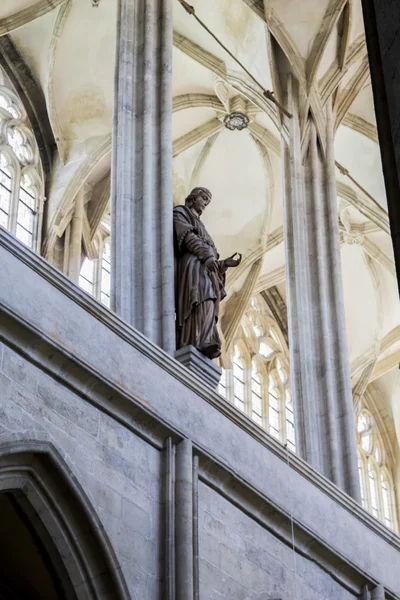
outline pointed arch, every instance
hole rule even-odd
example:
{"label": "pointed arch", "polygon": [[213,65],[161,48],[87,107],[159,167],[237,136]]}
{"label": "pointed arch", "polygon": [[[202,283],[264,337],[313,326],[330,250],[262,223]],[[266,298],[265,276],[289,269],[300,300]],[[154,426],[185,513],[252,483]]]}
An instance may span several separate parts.
{"label": "pointed arch", "polygon": [[38,537],[46,544],[52,559],[52,565],[63,588],[66,599],[75,598],[79,600],[129,600],[129,593],[115,554],[102,524],[83,489],[64,460],[51,443],[34,441],[23,442],[11,442],[0,445],[0,491],[12,494],[22,511],[30,517],[30,523]]}

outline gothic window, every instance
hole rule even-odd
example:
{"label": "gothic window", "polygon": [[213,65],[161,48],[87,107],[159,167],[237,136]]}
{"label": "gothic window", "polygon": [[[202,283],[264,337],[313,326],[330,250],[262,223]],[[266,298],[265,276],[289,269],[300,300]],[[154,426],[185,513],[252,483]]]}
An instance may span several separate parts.
{"label": "gothic window", "polygon": [[28,246],[33,248],[33,239],[35,228],[36,210],[36,200],[33,180],[29,174],[25,174],[21,179],[20,183],[16,231],[16,236]]}
{"label": "gothic window", "polygon": [[259,349],[259,353],[265,358],[270,358],[273,356],[274,352],[273,348],[264,340],[260,342]]}
{"label": "gothic window", "polygon": [[383,441],[374,418],[370,412],[364,408],[360,413],[357,420],[358,466],[361,491],[362,504],[371,514],[380,520],[389,528],[397,530],[397,523],[395,505],[393,481],[388,466]]}
{"label": "gothic window", "polygon": [[233,357],[233,404],[238,408],[243,411],[245,407],[245,373],[244,362],[242,358],[239,350],[236,345]]}
{"label": "gothic window", "polygon": [[5,82],[5,77],[0,70],[0,221],[0,225],[7,229],[31,249],[39,250],[41,221],[44,196],[44,184],[37,143],[30,128],[24,108],[18,97],[9,86],[1,84]]}
{"label": "gothic window", "polygon": [[263,419],[264,413],[263,408],[262,385],[262,376],[260,373],[259,368],[254,359],[252,363],[251,380],[251,409],[252,413],[251,416],[254,421],[260,425],[263,425]]}
{"label": "gothic window", "polygon": [[95,261],[90,260],[87,258],[85,258],[82,265],[79,277],[79,286],[81,287],[90,294],[93,295],[94,290],[95,270],[95,265],[96,267]]}
{"label": "gothic window", "polygon": [[86,291],[106,306],[110,308],[110,264],[111,260],[110,251],[110,239],[107,233],[104,238],[100,232],[97,236],[97,246],[99,259],[91,260],[86,257],[82,264],[79,279],[79,285]]}
{"label": "gothic window", "polygon": [[289,449],[295,452],[295,439],[294,416],[293,405],[292,400],[291,393],[288,388],[285,393],[285,410],[286,432],[286,439]]}
{"label": "gothic window", "polygon": [[110,264],[111,260],[110,253],[110,239],[108,238],[103,242],[102,255],[101,266],[100,289],[100,301],[108,307],[110,307]]}
{"label": "gothic window", "polygon": [[8,169],[6,156],[0,153],[0,224],[7,229],[8,225],[11,205],[12,185],[12,172],[9,167]]}
{"label": "gothic window", "polygon": [[218,390],[219,394],[227,398],[227,371],[224,369],[222,369],[222,372],[220,380],[218,386]]}
{"label": "gothic window", "polygon": [[253,421],[267,430],[270,434],[288,447],[291,451],[295,451],[294,418],[290,386],[288,350],[276,323],[267,310],[265,303],[261,297],[253,297],[244,316],[230,357],[231,369],[224,370],[218,390],[220,394],[249,416]]}
{"label": "gothic window", "polygon": [[270,375],[269,380],[268,392],[269,402],[269,433],[275,437],[275,438],[279,439],[281,435],[281,419],[280,406],[281,404],[279,396],[279,392],[274,375]]}

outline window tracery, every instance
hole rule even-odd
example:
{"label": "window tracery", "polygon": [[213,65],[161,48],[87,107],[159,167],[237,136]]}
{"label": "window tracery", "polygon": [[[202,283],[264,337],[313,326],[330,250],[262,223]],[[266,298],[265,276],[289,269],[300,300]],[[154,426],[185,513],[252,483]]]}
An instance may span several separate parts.
{"label": "window tracery", "polygon": [[393,480],[390,471],[389,462],[378,426],[372,414],[367,408],[363,407],[358,416],[357,423],[358,467],[360,482],[362,504],[371,514],[380,520],[388,527],[397,531],[397,523]]}
{"label": "window tracery", "polygon": [[26,113],[22,104],[18,97],[7,84],[3,75],[0,70],[0,225],[7,229],[29,247],[38,251],[40,243],[40,233],[44,195],[44,181],[38,147],[33,133],[30,129]]}
{"label": "window tracery", "polygon": [[243,319],[230,357],[232,368],[224,370],[218,389],[219,393],[241,410],[278,440],[287,445],[290,450],[295,451],[294,420],[290,389],[288,349],[276,323],[267,312],[264,301],[259,297],[253,297]]}

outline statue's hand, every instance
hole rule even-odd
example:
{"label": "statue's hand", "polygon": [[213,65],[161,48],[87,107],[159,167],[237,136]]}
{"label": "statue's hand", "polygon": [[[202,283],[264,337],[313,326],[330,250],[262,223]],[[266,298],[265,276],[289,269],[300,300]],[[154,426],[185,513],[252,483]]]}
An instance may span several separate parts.
{"label": "statue's hand", "polygon": [[[239,253],[235,252],[232,256],[225,259],[224,262],[226,268],[232,267],[236,267],[240,264],[242,259],[242,255]],[[239,258],[234,258],[237,256]]]}

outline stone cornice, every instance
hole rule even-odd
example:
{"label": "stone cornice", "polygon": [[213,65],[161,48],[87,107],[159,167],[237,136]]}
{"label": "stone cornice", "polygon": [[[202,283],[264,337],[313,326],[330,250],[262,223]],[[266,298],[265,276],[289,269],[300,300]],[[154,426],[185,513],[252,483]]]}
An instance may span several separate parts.
{"label": "stone cornice", "polygon": [[[0,247],[13,255],[125,342],[156,364],[163,370],[221,413],[230,421],[244,431],[281,460],[283,464],[288,462],[288,454],[285,448],[249,418],[231,405],[178,362],[82,290],[64,275],[23,245],[6,231],[0,227]],[[57,370],[52,376],[60,378],[59,372],[62,364],[60,358],[54,359],[47,349],[52,349],[67,361],[71,361],[75,366],[66,370],[62,367],[63,379],[69,387],[73,388],[80,383],[81,387],[75,391],[106,412],[121,420],[117,410],[117,397],[123,398],[131,403],[132,409],[154,419],[165,432],[180,440],[184,435],[162,419],[145,400],[137,397],[117,382],[107,379],[104,374],[82,360],[73,353],[55,336],[50,338],[25,320],[10,307],[3,304],[0,309],[3,314],[2,338],[6,338],[7,334],[6,328],[19,327],[27,341],[26,348],[17,348],[31,360],[34,353],[34,361],[47,371]],[[389,544],[400,550],[400,538],[372,517],[353,500],[299,457],[290,452],[290,467],[324,493]],[[148,432],[148,426],[142,435],[146,437],[155,445],[160,445]],[[97,388],[111,390],[100,401]],[[222,468],[226,468],[219,459],[212,458]],[[199,451],[206,455],[208,451],[198,446]],[[86,381],[82,385],[82,373],[86,373]],[[132,429],[132,420],[127,425]]]}

